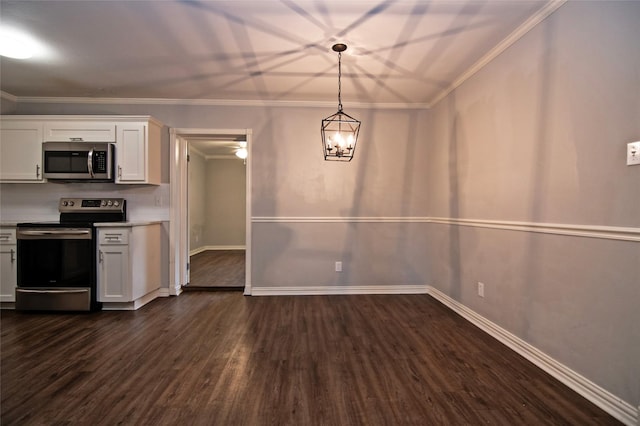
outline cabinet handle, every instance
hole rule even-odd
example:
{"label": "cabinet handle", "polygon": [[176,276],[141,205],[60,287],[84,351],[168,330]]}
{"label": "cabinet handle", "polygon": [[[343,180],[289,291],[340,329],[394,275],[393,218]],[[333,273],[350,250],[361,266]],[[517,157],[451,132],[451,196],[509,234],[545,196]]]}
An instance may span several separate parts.
{"label": "cabinet handle", "polygon": [[81,137],[70,137],[70,141],[75,142],[83,142],[83,138]]}
{"label": "cabinet handle", "polygon": [[36,168],[36,178],[40,178],[40,167],[37,163]]}
{"label": "cabinet handle", "polygon": [[99,263],[102,263],[103,261],[103,254],[102,250],[99,250]]}
{"label": "cabinet handle", "polygon": [[12,249],[10,251],[10,259],[11,263],[15,262],[16,258],[15,260],[15,251],[16,250]]}
{"label": "cabinet handle", "polygon": [[122,176],[122,167],[120,166],[118,166],[118,178],[121,178]]}

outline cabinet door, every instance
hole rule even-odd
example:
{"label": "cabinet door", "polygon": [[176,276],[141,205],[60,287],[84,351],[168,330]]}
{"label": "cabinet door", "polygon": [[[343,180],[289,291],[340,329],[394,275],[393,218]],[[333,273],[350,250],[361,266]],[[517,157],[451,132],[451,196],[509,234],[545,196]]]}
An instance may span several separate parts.
{"label": "cabinet door", "polygon": [[15,302],[15,289],[17,285],[17,272],[16,249],[16,245],[0,245],[0,302]]}
{"label": "cabinet door", "polygon": [[116,157],[117,155],[117,183],[145,183],[147,178],[147,144],[146,125],[137,123],[123,123],[118,125],[117,132]]}
{"label": "cabinet door", "polygon": [[129,247],[125,245],[99,245],[98,284],[98,301],[103,302],[126,302],[131,300],[130,264],[129,263]]}
{"label": "cabinet door", "polygon": [[116,128],[115,123],[103,122],[63,121],[58,122],[46,122],[44,125],[44,141],[62,141],[66,142],[73,141],[98,142],[116,142]]}
{"label": "cabinet door", "polygon": [[43,132],[41,123],[17,122],[3,121],[0,131],[0,180],[5,181],[43,181],[42,168],[42,152]]}

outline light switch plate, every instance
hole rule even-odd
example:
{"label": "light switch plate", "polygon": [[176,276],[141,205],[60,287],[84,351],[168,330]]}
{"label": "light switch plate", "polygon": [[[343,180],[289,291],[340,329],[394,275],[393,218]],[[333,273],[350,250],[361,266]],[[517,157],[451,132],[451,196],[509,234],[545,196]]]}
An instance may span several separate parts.
{"label": "light switch plate", "polygon": [[635,141],[637,142],[632,142],[627,144],[627,165],[640,165],[640,141]]}

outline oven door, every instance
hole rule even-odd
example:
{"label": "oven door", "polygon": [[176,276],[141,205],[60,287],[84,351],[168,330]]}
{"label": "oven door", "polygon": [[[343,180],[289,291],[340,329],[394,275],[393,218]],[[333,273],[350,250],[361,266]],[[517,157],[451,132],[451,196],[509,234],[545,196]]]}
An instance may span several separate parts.
{"label": "oven door", "polygon": [[17,273],[16,310],[44,310],[87,311],[95,308],[96,290],[95,245],[93,228],[37,227],[19,227],[17,231]]}

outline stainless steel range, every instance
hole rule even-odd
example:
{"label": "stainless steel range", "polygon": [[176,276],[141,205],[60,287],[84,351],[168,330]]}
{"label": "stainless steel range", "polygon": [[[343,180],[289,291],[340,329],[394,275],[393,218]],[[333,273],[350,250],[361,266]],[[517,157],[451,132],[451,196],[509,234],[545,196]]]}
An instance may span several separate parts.
{"label": "stainless steel range", "polygon": [[95,222],[126,222],[126,200],[119,198],[92,199],[62,198],[59,203],[60,222],[20,223],[17,227],[17,269],[16,310],[58,311],[92,311],[101,309],[101,304],[97,300],[96,231]]}

